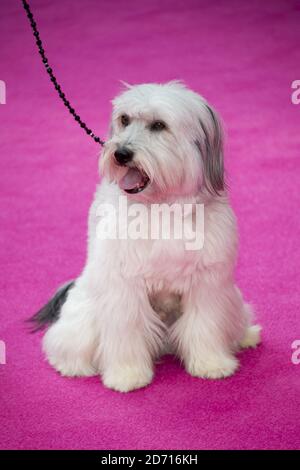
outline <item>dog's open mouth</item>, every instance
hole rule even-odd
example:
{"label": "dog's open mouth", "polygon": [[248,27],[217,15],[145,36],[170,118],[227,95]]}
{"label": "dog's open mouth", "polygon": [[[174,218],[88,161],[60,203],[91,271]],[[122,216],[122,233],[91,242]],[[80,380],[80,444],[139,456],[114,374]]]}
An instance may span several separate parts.
{"label": "dog's open mouth", "polygon": [[147,174],[142,170],[136,167],[128,167],[126,173],[119,182],[119,187],[126,192],[130,194],[133,194],[141,192],[147,187],[150,180]]}

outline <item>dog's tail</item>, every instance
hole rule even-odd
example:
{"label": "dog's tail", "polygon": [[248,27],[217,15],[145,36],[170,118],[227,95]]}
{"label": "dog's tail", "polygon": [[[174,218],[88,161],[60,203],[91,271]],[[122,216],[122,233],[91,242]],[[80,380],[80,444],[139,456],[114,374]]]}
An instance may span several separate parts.
{"label": "dog's tail", "polygon": [[35,332],[44,328],[49,324],[54,323],[59,317],[61,309],[67,298],[68,293],[70,289],[74,286],[75,281],[69,281],[69,282],[60,287],[53,297],[49,301],[45,306],[44,306],[35,314],[27,321],[31,323],[32,328],[31,329],[32,332]]}

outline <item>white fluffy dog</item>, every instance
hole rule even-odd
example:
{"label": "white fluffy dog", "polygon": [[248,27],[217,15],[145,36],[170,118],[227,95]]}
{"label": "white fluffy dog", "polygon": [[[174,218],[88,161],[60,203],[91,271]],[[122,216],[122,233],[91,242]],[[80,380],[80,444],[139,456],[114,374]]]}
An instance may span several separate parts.
{"label": "white fluffy dog", "polygon": [[[34,318],[40,325],[52,322],[44,338],[43,348],[51,365],[64,376],[86,376],[100,374],[106,387],[125,392],[146,386],[152,381],[154,360],[167,350],[175,353],[181,358],[188,373],[196,377],[217,379],[232,375],[239,366],[235,354],[240,348],[257,346],[260,338],[260,326],[251,326],[251,311],[234,282],[233,275],[237,249],[236,221],[228,200],[224,183],[222,132],[218,116],[204,99],[177,81],[164,84],[146,84],[129,87],[114,100],[110,135],[100,160],[100,167],[103,177],[95,195],[89,217],[88,254],[86,265],[79,278],[60,289],[55,296]],[[119,213],[119,196],[125,197],[129,209],[133,204],[140,203],[149,214],[153,204],[204,204],[204,246],[197,250],[186,250],[185,239],[119,238],[105,239],[97,236],[98,205],[109,204]],[[195,220],[192,215],[188,222],[194,227]]]}

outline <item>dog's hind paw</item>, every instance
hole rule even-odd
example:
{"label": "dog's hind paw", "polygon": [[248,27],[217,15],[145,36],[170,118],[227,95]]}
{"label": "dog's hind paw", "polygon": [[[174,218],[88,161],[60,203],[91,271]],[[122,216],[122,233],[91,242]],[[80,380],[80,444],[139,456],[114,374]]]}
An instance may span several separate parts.
{"label": "dog's hind paw", "polygon": [[250,326],[246,329],[245,334],[242,340],[240,341],[239,346],[244,349],[247,348],[255,348],[261,341],[261,329],[262,329],[260,325],[254,325]]}
{"label": "dog's hind paw", "polygon": [[48,357],[49,362],[62,376],[75,377],[88,377],[96,375],[97,373],[91,364],[85,362],[79,358],[70,360],[59,360]]}

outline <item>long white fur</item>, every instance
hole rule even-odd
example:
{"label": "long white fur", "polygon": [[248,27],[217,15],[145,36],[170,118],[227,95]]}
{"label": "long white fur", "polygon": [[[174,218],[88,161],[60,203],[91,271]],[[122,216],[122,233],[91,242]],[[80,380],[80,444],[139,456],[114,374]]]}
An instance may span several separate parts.
{"label": "long white fur", "polygon": [[[89,216],[88,255],[85,268],[70,292],[57,322],[49,328],[44,338],[43,347],[49,361],[61,374],[75,376],[101,374],[104,385],[119,391],[126,392],[149,384],[153,376],[153,363],[166,349],[175,352],[182,360],[187,371],[194,376],[206,378],[220,378],[232,375],[239,365],[234,353],[241,347],[255,346],[260,340],[260,326],[251,326],[251,307],[245,304],[233,278],[237,249],[236,222],[225,191],[213,194],[205,183],[204,158],[210,157],[198,154],[205,148],[205,139],[215,139],[216,125],[212,117],[219,123],[216,113],[211,111],[204,99],[175,81],[163,85],[149,84],[130,87],[114,100],[110,138],[106,144],[100,162],[103,179],[96,192]],[[203,250],[186,251],[183,240],[99,240],[96,235],[97,207],[102,203],[111,203],[118,210],[119,195],[126,195],[117,185],[125,169],[115,164],[114,152],[119,145],[130,147],[135,152],[134,161],[150,175],[151,183],[142,193],[127,195],[128,205],[141,201],[150,211],[151,203],[205,203],[205,234]],[[155,118],[167,122],[168,130],[156,133],[149,131],[149,125]],[[125,113],[131,117],[131,124],[124,129],[120,122],[120,116]],[[166,324],[162,320],[161,311],[174,316],[174,321]]]}

